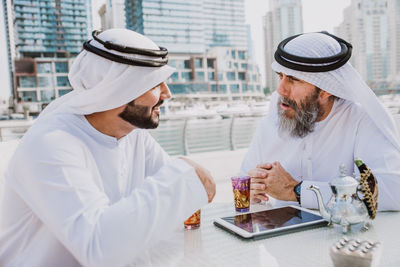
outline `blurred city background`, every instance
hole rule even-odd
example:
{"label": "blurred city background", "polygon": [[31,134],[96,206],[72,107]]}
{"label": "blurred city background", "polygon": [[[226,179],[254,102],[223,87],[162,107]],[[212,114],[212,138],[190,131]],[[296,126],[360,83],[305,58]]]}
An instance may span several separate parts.
{"label": "blurred city background", "polygon": [[82,43],[91,38],[92,29],[128,28],[146,35],[160,46],[168,47],[169,53],[169,64],[177,69],[167,82],[174,96],[163,107],[160,128],[149,131],[171,155],[223,150],[234,150],[247,147],[257,123],[269,110],[269,96],[277,87],[277,76],[270,68],[277,44],[286,37],[303,32],[327,30],[352,43],[354,48],[351,63],[394,115],[399,113],[400,71],[400,0],[169,0],[2,0],[0,8],[0,58],[3,63],[0,67],[0,141],[8,140],[21,137],[40,112],[48,103],[72,90],[67,75],[74,59],[81,50]]}

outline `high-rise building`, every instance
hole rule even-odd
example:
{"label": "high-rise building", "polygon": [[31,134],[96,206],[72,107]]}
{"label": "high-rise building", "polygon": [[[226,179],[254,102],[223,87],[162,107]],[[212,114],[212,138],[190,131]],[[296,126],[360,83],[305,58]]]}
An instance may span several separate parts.
{"label": "high-rise building", "polygon": [[104,30],[112,28],[125,28],[125,0],[107,0],[106,3],[101,6],[98,12],[101,22],[101,29]]}
{"label": "high-rise building", "polygon": [[154,1],[148,0],[125,0],[126,20],[126,27],[143,34],[147,36],[160,46],[167,47],[170,52],[185,53],[204,53],[206,48],[204,29],[203,6],[203,0],[187,0],[183,1],[167,0]]}
{"label": "high-rise building", "polygon": [[161,0],[157,1],[149,0],[125,0],[126,14],[126,27],[144,34],[161,46],[168,47],[169,51],[179,53],[205,53],[208,48],[219,46],[232,47],[238,49],[243,49],[247,50],[247,30],[244,17],[244,0]]}
{"label": "high-rise building", "polygon": [[77,54],[81,51],[82,43],[87,40],[92,27],[91,4],[91,0],[13,0],[14,18],[15,24],[14,24],[17,52],[22,57],[49,57],[71,55]]}
{"label": "high-rise building", "polygon": [[393,81],[395,89],[400,89],[400,15],[399,17],[400,11],[400,0],[394,1],[388,1],[389,18],[390,52],[389,52],[391,60],[390,68],[390,72],[389,79]]}
{"label": "high-rise building", "polygon": [[266,80],[267,88],[271,91],[277,90],[278,81],[276,73],[270,67],[274,59],[274,53],[280,41],[290,36],[304,32],[303,31],[302,4],[301,0],[269,0],[270,7],[270,11],[268,11],[264,18],[265,63],[266,71]]}
{"label": "high-rise building", "polygon": [[244,0],[125,0],[126,20],[127,28],[137,31],[147,36],[160,46],[168,47],[170,63],[178,69],[171,77],[168,84],[173,93],[216,93],[234,95],[240,98],[240,94],[254,94],[258,96],[262,95],[260,76],[258,68],[248,56],[250,51],[248,46],[249,30],[245,23]]}
{"label": "high-rise building", "polygon": [[207,47],[226,46],[244,50],[248,50],[247,41],[248,30],[245,21],[245,11],[244,0],[204,0],[197,2],[202,2],[202,9],[199,14],[202,14],[204,26],[204,35],[206,46]]}
{"label": "high-rise building", "polygon": [[13,32],[15,47],[15,54],[13,58],[15,65],[15,83],[16,93],[15,98],[20,102],[33,102],[31,111],[40,111],[42,103],[46,103],[68,92],[72,89],[68,81],[67,74],[73,59],[82,49],[82,43],[89,38],[92,26],[91,0],[14,0],[5,2],[11,6],[11,10],[7,14],[12,17],[13,25],[9,25]]}
{"label": "high-rise building", "polygon": [[251,31],[251,25],[249,24],[246,25],[247,31],[247,43],[248,47],[247,48],[248,54],[248,58],[254,60],[254,49],[252,36]]}
{"label": "high-rise building", "polygon": [[344,10],[344,19],[340,25],[335,28],[335,33],[349,41],[353,46],[353,54],[351,62],[371,88],[375,90],[389,90],[395,88],[400,89],[400,21],[399,17],[400,11],[400,0],[352,0],[350,5]]}
{"label": "high-rise building", "polygon": [[12,21],[9,16],[10,12],[10,4],[3,0],[0,4],[0,58],[4,59],[4,63],[0,65],[0,79],[2,82],[0,88],[0,106],[8,105],[8,101],[12,93],[13,83],[13,77],[12,73],[13,67],[12,61],[13,47],[11,43],[12,38],[10,38],[12,33],[9,26]]}
{"label": "high-rise building", "polygon": [[171,91],[175,94],[217,93],[230,95],[241,100],[243,95],[253,94],[255,96],[263,95],[261,89],[260,74],[258,68],[248,57],[247,50],[243,50],[227,47],[215,47],[210,49],[207,53],[197,54],[171,54],[169,64],[178,70],[173,73],[168,81],[168,85]]}

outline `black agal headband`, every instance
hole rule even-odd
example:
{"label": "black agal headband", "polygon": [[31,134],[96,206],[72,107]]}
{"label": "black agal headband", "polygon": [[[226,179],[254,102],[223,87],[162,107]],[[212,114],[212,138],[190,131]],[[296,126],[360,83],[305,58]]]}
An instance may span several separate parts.
{"label": "black agal headband", "polygon": [[325,72],[334,70],[339,68],[342,66],[350,59],[352,51],[352,45],[344,40],[325,31],[319,32],[325,34],[335,39],[341,45],[341,50],[338,54],[328,57],[314,58],[297,56],[284,51],[284,47],[288,42],[302,34],[295,35],[285,39],[279,44],[276,51],[274,55],[275,60],[280,64],[288,68],[299,71],[308,72]]}
{"label": "black agal headband", "polygon": [[90,40],[86,41],[83,45],[84,49],[97,55],[102,57],[119,63],[137,66],[150,67],[160,67],[166,65],[168,62],[168,50],[165,48],[159,46],[160,50],[145,49],[132,47],[116,44],[110,41],[104,41],[98,38],[97,35],[102,32],[96,30],[92,32],[93,39],[102,44],[105,48],[109,50],[113,50],[124,53],[134,55],[139,55],[153,57],[156,59],[138,59],[114,54],[98,48],[90,44]]}

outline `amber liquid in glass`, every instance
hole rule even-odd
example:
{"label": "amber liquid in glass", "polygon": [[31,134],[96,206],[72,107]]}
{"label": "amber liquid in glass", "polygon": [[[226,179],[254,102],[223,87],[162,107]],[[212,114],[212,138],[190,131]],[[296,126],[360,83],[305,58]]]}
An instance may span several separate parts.
{"label": "amber liquid in glass", "polygon": [[234,199],[236,211],[242,212],[246,212],[249,211],[250,203],[250,194],[249,190],[244,191],[240,191],[237,189],[235,189],[234,192]]}
{"label": "amber liquid in glass", "polygon": [[249,211],[250,205],[250,177],[248,176],[241,177],[237,176],[231,178],[232,182],[234,200],[235,208],[237,212],[245,212]]}
{"label": "amber liquid in glass", "polygon": [[184,224],[185,229],[196,229],[200,227],[201,210],[200,209],[196,212],[185,221]]}

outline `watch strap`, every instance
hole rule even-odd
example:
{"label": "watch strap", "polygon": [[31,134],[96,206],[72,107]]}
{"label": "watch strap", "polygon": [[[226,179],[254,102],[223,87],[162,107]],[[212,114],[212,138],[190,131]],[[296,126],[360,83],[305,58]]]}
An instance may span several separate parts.
{"label": "watch strap", "polygon": [[294,188],[295,189],[293,189],[297,200],[299,203],[300,205],[301,203],[301,187],[302,181],[298,183]]}

